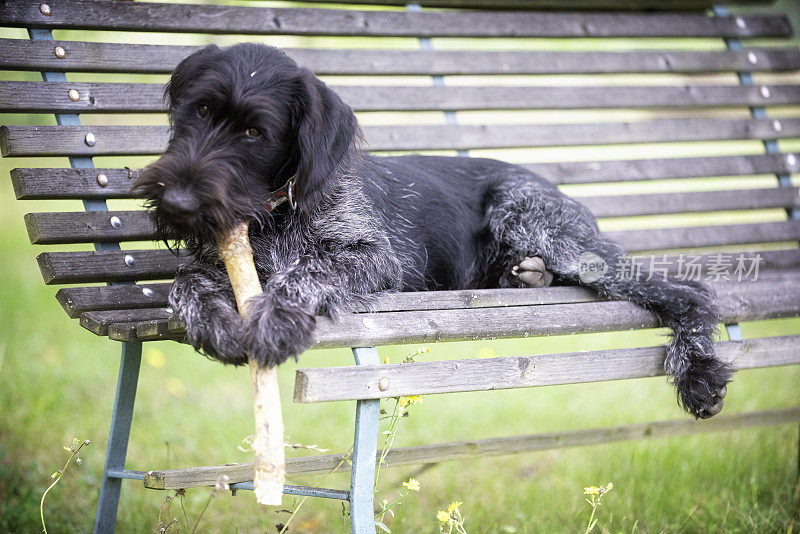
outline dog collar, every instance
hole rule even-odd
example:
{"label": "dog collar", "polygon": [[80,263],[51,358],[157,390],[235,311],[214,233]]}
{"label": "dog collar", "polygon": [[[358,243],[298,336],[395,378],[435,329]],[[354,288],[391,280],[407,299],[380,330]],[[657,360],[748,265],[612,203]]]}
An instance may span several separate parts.
{"label": "dog collar", "polygon": [[282,187],[277,190],[270,193],[265,203],[267,211],[272,211],[284,203],[288,201],[292,210],[296,210],[297,205],[294,199],[295,193],[295,176],[292,176]]}

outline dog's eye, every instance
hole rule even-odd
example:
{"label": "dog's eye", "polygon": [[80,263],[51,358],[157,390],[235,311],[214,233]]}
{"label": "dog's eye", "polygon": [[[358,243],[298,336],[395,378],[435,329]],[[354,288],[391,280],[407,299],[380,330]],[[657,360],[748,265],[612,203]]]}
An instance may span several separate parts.
{"label": "dog's eye", "polygon": [[259,137],[261,135],[261,131],[255,128],[248,128],[245,132],[248,137],[255,138]]}
{"label": "dog's eye", "polygon": [[202,104],[197,108],[197,112],[200,117],[205,117],[209,114],[209,109],[207,105],[206,104]]}

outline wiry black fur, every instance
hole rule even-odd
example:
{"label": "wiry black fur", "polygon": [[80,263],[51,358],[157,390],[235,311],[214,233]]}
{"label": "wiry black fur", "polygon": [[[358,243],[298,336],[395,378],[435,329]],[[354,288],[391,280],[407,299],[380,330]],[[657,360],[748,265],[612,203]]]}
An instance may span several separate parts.
{"label": "wiry black fur", "polygon": [[[579,284],[578,257],[590,251],[615,267],[625,251],[599,234],[594,217],[580,204],[564,195],[548,182],[519,167],[488,159],[409,156],[376,158],[357,151],[360,131],[351,109],[319,79],[275,48],[250,43],[223,49],[211,45],[187,58],[177,67],[166,90],[174,135],[164,156],[144,170],[137,184],[149,199],[160,238],[184,244],[197,260],[178,271],[169,301],[186,326],[190,343],[206,354],[229,364],[244,364],[248,352],[265,364],[275,365],[309,348],[315,315],[335,315],[381,291],[507,287],[524,285],[511,271],[523,258],[538,256],[561,283]],[[711,292],[699,284],[653,278],[648,281],[619,279],[613,270],[589,285],[606,299],[627,299],[654,312],[673,333],[665,365],[685,409],[699,418],[718,413],[732,370],[713,355],[712,338],[718,323]],[[264,293],[251,302],[250,320],[239,319],[227,275],[216,252],[214,235],[242,221],[251,221],[250,236]],[[296,173],[298,210],[294,211],[286,204],[269,213],[263,200]],[[258,138],[246,135],[248,127],[260,130]]]}

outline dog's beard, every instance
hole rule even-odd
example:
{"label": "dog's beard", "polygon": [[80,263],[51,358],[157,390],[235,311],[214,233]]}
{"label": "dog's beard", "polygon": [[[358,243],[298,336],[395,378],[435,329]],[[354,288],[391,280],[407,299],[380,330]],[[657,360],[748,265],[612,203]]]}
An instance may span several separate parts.
{"label": "dog's beard", "polygon": [[180,183],[173,172],[176,164],[171,157],[163,157],[143,170],[134,187],[146,200],[144,205],[149,211],[157,240],[162,241],[171,250],[185,249],[192,253],[200,252],[205,244],[214,243],[218,234],[243,222],[252,222],[261,227],[271,224],[272,216],[255,200],[261,195],[248,191],[246,179],[240,176],[237,169],[223,160],[211,160],[197,166],[191,181],[191,192],[199,201],[199,208],[193,212],[176,214],[164,207],[162,199],[166,189]]}

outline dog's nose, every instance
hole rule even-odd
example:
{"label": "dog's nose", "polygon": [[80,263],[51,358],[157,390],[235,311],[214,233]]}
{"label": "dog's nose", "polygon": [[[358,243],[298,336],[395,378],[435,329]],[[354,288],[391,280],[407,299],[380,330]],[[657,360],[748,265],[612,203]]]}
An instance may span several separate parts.
{"label": "dog's nose", "polygon": [[174,214],[184,214],[197,211],[200,207],[200,203],[196,196],[190,192],[184,189],[174,188],[170,188],[165,191],[162,198],[162,206],[168,211]]}

